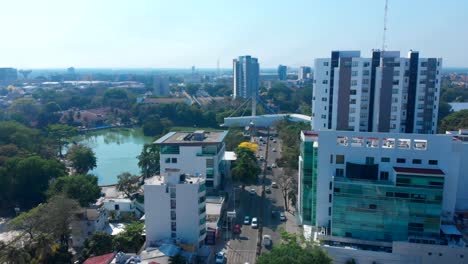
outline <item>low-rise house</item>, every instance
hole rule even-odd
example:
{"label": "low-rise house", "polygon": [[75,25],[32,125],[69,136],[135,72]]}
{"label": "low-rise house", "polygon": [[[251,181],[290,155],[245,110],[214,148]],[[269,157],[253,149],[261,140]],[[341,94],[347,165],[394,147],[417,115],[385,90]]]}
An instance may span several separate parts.
{"label": "low-rise house", "polygon": [[104,207],[100,206],[95,206],[88,208],[84,208],[79,212],[77,214],[78,220],[74,221],[71,225],[72,233],[70,240],[73,247],[82,247],[84,242],[88,236],[95,232],[100,230],[104,230],[108,222],[108,212]]}

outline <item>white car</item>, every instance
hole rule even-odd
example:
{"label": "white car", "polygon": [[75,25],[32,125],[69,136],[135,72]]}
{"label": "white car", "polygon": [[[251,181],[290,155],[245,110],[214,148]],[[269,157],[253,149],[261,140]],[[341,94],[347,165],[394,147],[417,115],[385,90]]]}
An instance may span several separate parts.
{"label": "white car", "polygon": [[251,191],[249,191],[251,195],[255,195],[256,194],[256,190],[253,188],[251,189],[249,190]]}
{"label": "white car", "polygon": [[276,148],[273,148],[272,151],[275,152],[276,152]]}
{"label": "white car", "polygon": [[253,219],[252,217],[251,226],[253,228],[258,228],[258,220],[255,216]]}
{"label": "white car", "polygon": [[277,164],[275,163],[273,163],[271,167],[273,168],[277,168]]}
{"label": "white car", "polygon": [[287,220],[285,215],[282,211],[280,214],[280,220],[282,221],[286,221]]}
{"label": "white car", "polygon": [[263,240],[262,242],[265,247],[270,247],[272,244],[272,240],[270,235],[263,235]]}
{"label": "white car", "polygon": [[224,264],[225,262],[225,252],[221,251],[217,253],[215,259],[215,263],[218,264]]}
{"label": "white car", "polygon": [[271,188],[278,188],[278,186],[276,182],[272,182],[271,186],[273,187]]}

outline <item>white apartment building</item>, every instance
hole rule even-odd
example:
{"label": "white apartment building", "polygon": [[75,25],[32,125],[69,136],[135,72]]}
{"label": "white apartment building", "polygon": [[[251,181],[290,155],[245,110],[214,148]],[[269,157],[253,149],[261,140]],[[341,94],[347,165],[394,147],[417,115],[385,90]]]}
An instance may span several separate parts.
{"label": "white apartment building", "polygon": [[442,224],[453,221],[456,212],[468,210],[468,178],[466,174],[468,167],[467,157],[468,153],[468,132],[464,135],[455,133],[431,135],[422,134],[386,133],[342,131],[302,131],[301,136],[301,155],[299,159],[298,208],[301,221],[304,226],[313,226],[312,231],[344,239],[368,240],[377,243],[397,241],[409,241],[414,237],[422,236],[429,241],[440,233]]}
{"label": "white apartment building", "polygon": [[332,51],[330,58],[316,59],[314,69],[314,83],[312,109],[312,130],[340,130],[378,132],[394,132],[428,134],[433,134],[437,132],[438,105],[440,91],[442,58],[420,58],[417,51],[409,51],[407,58],[400,57],[400,51],[383,51],[373,50],[371,58],[362,58],[359,51]]}
{"label": "white apartment building", "polygon": [[226,167],[223,161],[225,150],[224,138],[226,137],[228,131],[213,131],[207,132],[201,130],[192,132],[170,132],[153,143],[160,146],[160,171],[163,173],[168,170],[178,169],[182,173],[198,176],[199,175],[206,176],[206,188],[217,188],[221,185],[226,173]]}
{"label": "white apartment building", "polygon": [[195,251],[203,244],[206,234],[206,209],[205,200],[206,194],[204,177],[191,176],[183,173],[176,168],[171,170],[166,170],[165,175],[161,176],[156,176],[146,180],[144,187],[145,201],[145,221],[147,245],[151,247],[162,241],[172,240],[180,244],[191,245]]}

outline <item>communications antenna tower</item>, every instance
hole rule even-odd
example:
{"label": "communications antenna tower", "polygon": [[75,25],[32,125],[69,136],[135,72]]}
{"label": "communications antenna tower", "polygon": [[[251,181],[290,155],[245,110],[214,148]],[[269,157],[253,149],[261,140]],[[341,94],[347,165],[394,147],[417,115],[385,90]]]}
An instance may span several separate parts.
{"label": "communications antenna tower", "polygon": [[383,63],[383,59],[386,46],[386,40],[387,24],[387,20],[388,4],[388,0],[385,0],[384,18],[383,37],[382,46],[381,55],[382,61]]}

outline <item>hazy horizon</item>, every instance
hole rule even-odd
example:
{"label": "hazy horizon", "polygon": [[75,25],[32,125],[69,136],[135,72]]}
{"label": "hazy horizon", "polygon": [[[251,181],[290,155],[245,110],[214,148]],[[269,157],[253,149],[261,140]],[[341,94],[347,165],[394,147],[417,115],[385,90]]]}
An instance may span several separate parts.
{"label": "hazy horizon", "polygon": [[[337,0],[325,1],[292,0],[288,2],[254,1],[241,0],[220,2],[215,0],[195,1],[112,1],[108,0],[98,1],[85,0],[74,2],[55,0],[33,1],[7,1],[1,4],[0,23],[7,26],[2,27],[0,49],[0,67],[9,67],[33,69],[44,68],[64,68],[72,66],[78,68],[185,68],[194,65],[198,68],[216,68],[218,59],[221,68],[230,69],[234,57],[247,54],[259,58],[261,68],[276,68],[280,63],[294,68],[303,65],[312,66],[314,58],[329,57],[331,50],[360,50],[363,57],[370,57],[371,49],[382,49],[384,0],[341,1]],[[387,50],[399,50],[404,57],[409,49],[420,50],[420,57],[441,57],[445,67],[468,67],[468,56],[465,46],[468,39],[461,26],[466,23],[465,12],[468,8],[468,1],[449,0],[445,1],[415,1],[390,0],[388,10]]]}

